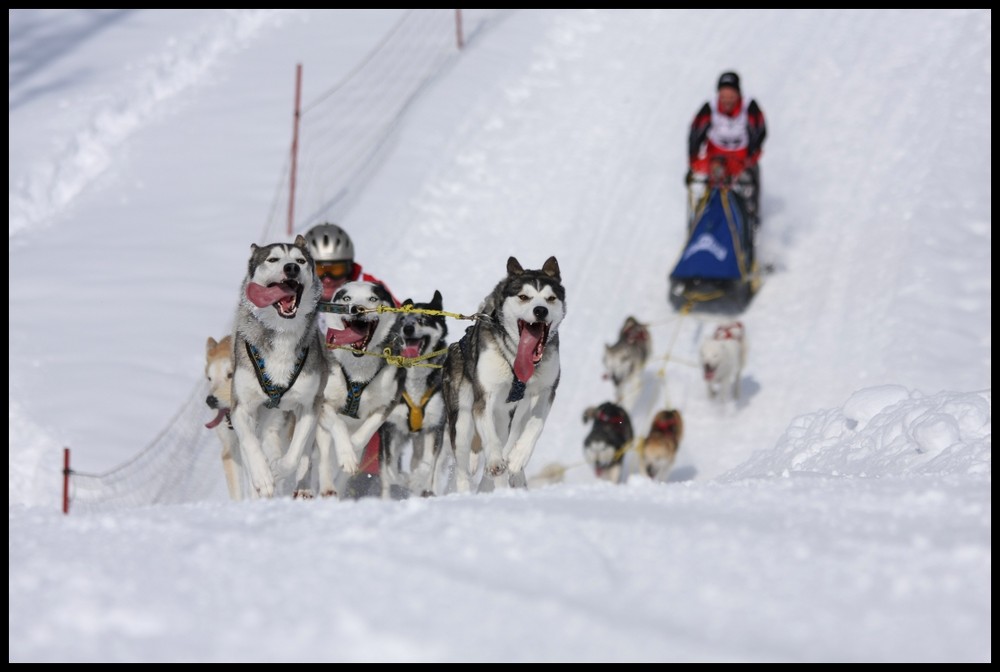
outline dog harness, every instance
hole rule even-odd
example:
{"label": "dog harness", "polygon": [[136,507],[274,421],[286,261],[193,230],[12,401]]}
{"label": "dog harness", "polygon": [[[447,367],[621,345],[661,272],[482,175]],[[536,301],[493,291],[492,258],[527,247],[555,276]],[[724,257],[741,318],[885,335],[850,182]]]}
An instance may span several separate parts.
{"label": "dog harness", "polygon": [[[511,387],[506,399],[506,403],[510,403],[519,401],[523,399],[526,387],[526,383],[519,380],[514,370],[513,365],[511,365],[512,381]],[[469,339],[468,337],[474,326],[469,326],[465,333],[459,341],[459,346],[466,361],[471,358],[471,354],[469,350]]]}
{"label": "dog harness", "polygon": [[523,398],[525,391],[526,383],[519,380],[514,372],[513,367],[511,367],[513,379],[511,388],[506,399],[507,404],[508,403],[519,401]]}
{"label": "dog harness", "polygon": [[359,418],[358,414],[361,396],[363,392],[371,381],[361,382],[352,381],[341,365],[341,369],[344,375],[347,391],[347,398],[340,412],[345,415],[357,419]]}
{"label": "dog harness", "polygon": [[402,393],[402,397],[409,408],[408,424],[410,432],[417,432],[422,429],[424,414],[424,409],[431,398],[437,390],[437,386],[432,386],[427,389],[422,398],[419,404],[415,403],[405,390]]}
{"label": "dog harness", "polygon": [[658,420],[654,423],[654,428],[660,431],[666,432],[671,430],[678,424],[676,416],[671,416],[669,419],[663,420],[664,419]]}
{"label": "dog harness", "polygon": [[266,363],[264,358],[256,347],[245,340],[245,348],[253,364],[258,381],[262,390],[270,399],[264,403],[265,407],[273,409],[278,407],[284,394],[293,386],[302,369],[309,351],[308,346],[299,351],[291,378],[287,386],[281,386],[274,383],[270,378],[266,370]]}
{"label": "dog harness", "polygon": [[742,331],[743,327],[742,322],[738,321],[727,325],[722,325],[717,328],[714,334],[714,338],[718,340],[724,340],[731,339],[740,340],[737,334]]}
{"label": "dog harness", "polygon": [[626,342],[632,344],[642,342],[648,340],[648,331],[641,325],[637,324],[625,330],[624,334]]}

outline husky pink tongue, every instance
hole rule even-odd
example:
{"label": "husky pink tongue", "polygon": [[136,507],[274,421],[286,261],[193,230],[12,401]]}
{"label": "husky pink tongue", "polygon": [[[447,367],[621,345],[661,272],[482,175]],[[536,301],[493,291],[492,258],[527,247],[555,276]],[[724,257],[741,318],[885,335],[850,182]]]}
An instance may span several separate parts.
{"label": "husky pink tongue", "polygon": [[217,416],[212,420],[206,423],[205,427],[211,429],[219,425],[225,417],[228,409],[223,409],[218,410]]}
{"label": "husky pink tongue", "polygon": [[533,374],[535,367],[534,356],[540,340],[544,333],[544,326],[538,323],[527,325],[521,330],[520,339],[514,364],[514,372],[518,380],[522,382],[527,382]]}
{"label": "husky pink tongue", "polygon": [[257,306],[262,308],[271,305],[284,298],[294,296],[294,292],[281,285],[276,285],[267,287],[254,283],[249,283],[246,290],[247,298]]}
{"label": "husky pink tongue", "polygon": [[407,343],[402,350],[402,356],[409,358],[415,358],[420,356],[420,345],[418,340],[417,344],[413,345]]}
{"label": "husky pink tongue", "polygon": [[366,337],[367,333],[359,330],[350,325],[344,329],[340,330],[332,328],[328,328],[326,339],[328,345],[349,345],[361,341]]}

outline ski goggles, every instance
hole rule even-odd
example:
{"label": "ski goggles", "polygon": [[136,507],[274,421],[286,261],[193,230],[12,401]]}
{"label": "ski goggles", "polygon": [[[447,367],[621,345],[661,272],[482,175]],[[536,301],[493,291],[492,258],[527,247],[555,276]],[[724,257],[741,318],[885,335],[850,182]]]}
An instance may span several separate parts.
{"label": "ski goggles", "polygon": [[353,268],[353,262],[349,260],[343,260],[339,261],[321,261],[316,263],[316,272],[318,277],[329,276],[335,279],[339,279],[348,277]]}

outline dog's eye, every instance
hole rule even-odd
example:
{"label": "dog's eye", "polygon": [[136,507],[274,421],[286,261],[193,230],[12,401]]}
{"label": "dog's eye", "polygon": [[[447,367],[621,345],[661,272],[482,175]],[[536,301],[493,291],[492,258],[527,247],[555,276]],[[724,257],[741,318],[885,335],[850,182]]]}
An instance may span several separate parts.
{"label": "dog's eye", "polygon": [[233,375],[232,371],[227,374],[227,379],[232,379]]}
{"label": "dog's eye", "polygon": [[552,296],[545,299],[547,303],[552,303],[556,302],[557,298],[555,296]]}
{"label": "dog's eye", "polygon": [[278,257],[269,257],[267,260],[268,263],[274,263],[278,261],[279,261]]}
{"label": "dog's eye", "polygon": [[522,302],[526,302],[530,300],[530,298],[528,295],[521,293],[518,297]]}

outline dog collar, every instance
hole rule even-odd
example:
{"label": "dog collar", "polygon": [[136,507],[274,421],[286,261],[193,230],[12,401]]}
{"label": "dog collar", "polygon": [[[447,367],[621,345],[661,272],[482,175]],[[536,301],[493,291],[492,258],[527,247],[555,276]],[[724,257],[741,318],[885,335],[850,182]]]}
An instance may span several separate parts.
{"label": "dog collar", "polygon": [[364,311],[359,306],[329,303],[320,301],[317,307],[318,312],[340,314],[358,314]]}

